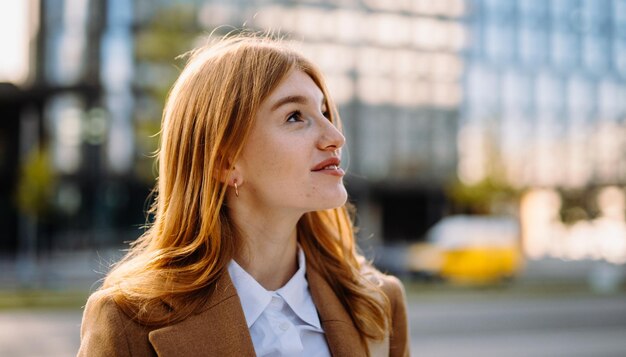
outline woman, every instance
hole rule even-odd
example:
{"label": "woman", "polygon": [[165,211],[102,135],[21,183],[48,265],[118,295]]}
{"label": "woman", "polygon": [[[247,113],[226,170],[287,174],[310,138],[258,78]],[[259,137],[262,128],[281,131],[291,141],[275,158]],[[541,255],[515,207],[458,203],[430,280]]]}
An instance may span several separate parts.
{"label": "woman", "polygon": [[406,310],[402,285],[396,278],[380,274],[357,254],[340,163],[340,151],[344,143],[339,117],[318,69],[301,55],[272,39],[240,36],[223,40],[195,51],[170,92],[163,114],[157,194],[152,210],[155,222],[133,245],[128,253],[108,274],[101,289],[88,298],[81,330],[80,356],[325,356],[408,355]]}

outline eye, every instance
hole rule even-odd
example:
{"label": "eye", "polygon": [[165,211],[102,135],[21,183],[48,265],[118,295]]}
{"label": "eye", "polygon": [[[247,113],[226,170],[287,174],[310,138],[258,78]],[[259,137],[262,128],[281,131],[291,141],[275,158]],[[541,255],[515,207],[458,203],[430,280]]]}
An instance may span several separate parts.
{"label": "eye", "polygon": [[299,111],[293,111],[287,118],[287,122],[299,122],[303,121],[301,112]]}

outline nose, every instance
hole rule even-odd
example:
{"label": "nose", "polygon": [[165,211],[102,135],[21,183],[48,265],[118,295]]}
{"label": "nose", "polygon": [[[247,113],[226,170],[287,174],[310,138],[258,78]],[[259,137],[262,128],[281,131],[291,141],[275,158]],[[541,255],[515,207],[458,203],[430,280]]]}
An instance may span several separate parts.
{"label": "nose", "polygon": [[345,137],[337,127],[331,122],[327,118],[323,118],[321,126],[322,124],[320,139],[318,145],[319,149],[324,150],[330,150],[332,151],[340,149],[345,143]]}

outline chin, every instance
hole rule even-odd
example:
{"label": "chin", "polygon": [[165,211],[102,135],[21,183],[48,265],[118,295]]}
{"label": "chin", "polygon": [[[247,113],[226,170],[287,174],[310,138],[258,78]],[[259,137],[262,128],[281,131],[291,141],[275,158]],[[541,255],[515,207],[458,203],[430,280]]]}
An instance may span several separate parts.
{"label": "chin", "polygon": [[319,209],[332,209],[337,208],[342,206],[346,203],[347,199],[347,191],[342,186],[341,192],[339,192],[331,197],[329,197],[327,201],[327,205],[325,205],[325,207]]}

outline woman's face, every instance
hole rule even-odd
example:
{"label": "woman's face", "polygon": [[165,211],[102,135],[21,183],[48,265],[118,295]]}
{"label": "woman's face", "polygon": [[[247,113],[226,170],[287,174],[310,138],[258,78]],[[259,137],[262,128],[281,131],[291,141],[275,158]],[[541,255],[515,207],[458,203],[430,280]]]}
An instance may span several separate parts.
{"label": "woman's face", "polygon": [[301,213],[338,207],[345,203],[347,195],[343,182],[344,171],[339,167],[340,149],[346,140],[339,130],[329,121],[323,93],[309,76],[301,70],[292,70],[271,94],[262,103],[256,115],[255,121],[241,155],[235,166],[241,176],[240,199],[244,198],[258,209],[297,211]]}

